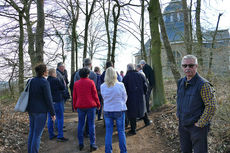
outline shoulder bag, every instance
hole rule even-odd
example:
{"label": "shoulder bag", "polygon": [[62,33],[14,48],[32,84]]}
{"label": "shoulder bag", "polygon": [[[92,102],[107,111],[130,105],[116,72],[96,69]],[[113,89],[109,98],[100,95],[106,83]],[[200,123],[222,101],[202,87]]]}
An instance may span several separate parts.
{"label": "shoulder bag", "polygon": [[23,92],[21,93],[16,105],[15,106],[14,111],[19,112],[25,112],[28,104],[29,96],[30,83],[32,79],[30,79],[25,88]]}

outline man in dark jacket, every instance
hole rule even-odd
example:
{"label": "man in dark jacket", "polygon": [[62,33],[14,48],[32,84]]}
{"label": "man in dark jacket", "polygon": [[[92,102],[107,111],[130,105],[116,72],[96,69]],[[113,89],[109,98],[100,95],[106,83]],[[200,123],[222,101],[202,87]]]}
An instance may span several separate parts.
{"label": "man in dark jacket", "polygon": [[142,67],[144,73],[149,83],[148,85],[148,89],[146,95],[146,100],[147,112],[150,112],[149,103],[151,92],[154,87],[155,89],[155,78],[153,69],[144,61],[146,60],[142,60],[141,59],[140,64]]}
{"label": "man in dark jacket", "polygon": [[127,111],[127,115],[130,121],[131,129],[128,133],[132,135],[136,134],[136,119],[139,118],[143,118],[145,125],[147,126],[151,123],[149,119],[148,118],[146,109],[145,92],[147,91],[147,87],[145,79],[143,75],[135,70],[134,69],[134,65],[132,64],[128,64],[127,67],[127,72],[123,79],[123,82],[125,86],[128,97],[127,102],[126,104],[128,109]]}
{"label": "man in dark jacket", "polygon": [[73,103],[73,91],[74,81],[74,77],[77,72],[76,70],[71,76],[70,85],[69,86],[71,93],[71,100],[72,108],[72,112],[74,112]]}
{"label": "man in dark jacket", "polygon": [[56,115],[56,119],[58,132],[58,135],[55,135],[54,133],[53,122],[51,118],[50,114],[48,114],[48,124],[47,122],[49,135],[50,140],[51,140],[56,137],[57,137],[57,141],[63,142],[69,140],[63,136],[63,128],[64,118],[64,114],[62,106],[63,106],[62,95],[63,90],[65,90],[65,86],[63,81],[60,81],[60,80],[56,78],[56,73],[55,69],[50,69],[49,72],[49,76],[47,80],[49,81],[50,85],[53,102],[54,107]]}
{"label": "man in dark jacket", "polygon": [[[107,61],[106,63],[106,67],[105,71],[101,74],[100,79],[101,84],[105,83],[104,82],[105,74],[107,68],[112,67],[113,67],[113,63],[111,61]],[[117,79],[120,83],[122,80],[122,79],[118,72],[116,72],[117,74]]]}
{"label": "man in dark jacket", "polygon": [[64,102],[68,99],[70,98],[70,96],[68,90],[68,86],[67,86],[69,82],[68,80],[67,71],[65,68],[65,67],[64,63],[60,62],[57,64],[57,68],[56,71],[57,77],[60,81],[63,80],[65,84],[66,87],[62,94],[63,94]]}
{"label": "man in dark jacket", "polygon": [[179,129],[181,148],[182,153],[192,153],[194,149],[194,153],[208,153],[208,148],[207,137],[210,125],[210,121],[214,115],[216,108],[216,103],[215,92],[211,84],[207,80],[203,78],[197,73],[197,69],[198,65],[197,58],[193,55],[185,55],[182,60],[182,68],[186,76],[178,81],[177,98],[177,116],[179,120]]}
{"label": "man in dark jacket", "polygon": [[[84,60],[83,67],[85,67],[89,69],[90,70],[89,79],[93,80],[96,86],[97,81],[97,77],[96,73],[95,73],[91,70],[92,66],[92,60],[89,58],[85,58]],[[79,79],[80,81],[80,77],[79,72],[78,70],[75,74],[74,78],[74,82],[78,81]]]}

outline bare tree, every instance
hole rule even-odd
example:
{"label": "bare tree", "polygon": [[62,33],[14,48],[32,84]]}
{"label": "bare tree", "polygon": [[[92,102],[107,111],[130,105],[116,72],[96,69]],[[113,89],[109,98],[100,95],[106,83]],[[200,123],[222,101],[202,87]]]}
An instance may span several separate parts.
{"label": "bare tree", "polygon": [[190,29],[189,14],[187,13],[189,13],[187,5],[187,0],[182,0],[183,13],[184,17],[184,40],[187,53],[188,54],[192,54],[192,44],[190,38],[191,38],[190,35],[191,34],[190,31],[191,30],[193,29]]}
{"label": "bare tree", "polygon": [[180,78],[181,76],[177,66],[176,63],[172,50],[167,34],[165,27],[164,21],[162,16],[161,9],[162,8],[158,8],[159,12],[159,21],[161,32],[162,37],[164,44],[164,45],[166,51],[167,57],[170,63],[169,65],[171,69],[173,75],[176,83],[177,83],[177,82]]}
{"label": "bare tree", "polygon": [[209,59],[208,75],[208,78],[210,78],[212,71],[211,70],[212,66],[213,62],[212,64],[213,56],[213,51],[215,43],[215,41],[218,29],[220,18],[223,14],[224,13],[219,13],[217,22],[216,29],[214,33],[212,41],[210,54]]}
{"label": "bare tree", "polygon": [[19,92],[22,92],[24,88],[24,55],[23,51],[24,37],[23,21],[23,11],[20,11],[19,14],[19,25],[20,29],[19,42],[19,56],[18,54],[19,58],[19,82],[18,84],[19,88]]}
{"label": "bare tree", "polygon": [[150,0],[148,11],[149,11],[151,38],[151,55],[150,53],[152,60],[152,66],[155,72],[155,88],[153,91],[153,102],[155,107],[160,106],[166,102],[164,88],[162,71],[161,56],[161,45],[159,29],[158,23],[159,15],[159,10],[160,6],[159,5],[159,0]]}
{"label": "bare tree", "polygon": [[145,1],[143,0],[141,0],[141,55],[146,62],[147,60],[147,59],[145,47],[144,30],[144,19],[145,13],[144,15],[145,7]]}
{"label": "bare tree", "polygon": [[[25,7],[21,8],[13,1],[6,0],[7,3],[15,9],[18,14],[18,19],[16,19],[19,23],[19,27],[20,31],[18,45],[19,45],[18,49],[19,47],[19,54],[18,52],[19,61],[18,70],[19,68],[18,82],[19,92],[22,92],[24,88],[24,55],[23,51],[24,39],[24,35],[23,20],[24,8]],[[14,64],[14,67],[18,66],[16,65],[18,64]],[[12,69],[15,70],[15,68]]]}
{"label": "bare tree", "polygon": [[43,48],[44,44],[43,40],[44,30],[45,21],[44,12],[44,0],[38,0],[37,3],[37,20],[36,37],[36,63],[43,63],[43,55],[44,53]]}
{"label": "bare tree", "polygon": [[105,22],[104,20],[106,32],[107,42],[108,47],[107,56],[107,61],[110,61],[111,53],[111,41],[110,37],[109,22],[110,17],[111,5],[111,1],[109,1],[111,0],[107,1],[108,6],[107,7],[105,6],[106,4],[105,0],[101,1],[103,2],[100,2],[100,4],[103,10],[104,18]]}
{"label": "bare tree", "polygon": [[[102,31],[102,27],[104,23],[100,21],[97,17],[95,19],[94,16],[92,16],[92,19],[95,21],[91,21],[90,25],[89,25],[88,46],[87,44],[88,48],[88,53],[90,58],[93,59],[95,54],[99,53],[100,52],[106,50],[104,48],[105,41],[103,40],[104,34]],[[99,17],[101,16],[97,16]]]}
{"label": "bare tree", "polygon": [[93,13],[94,7],[96,3],[96,0],[92,0],[94,1],[92,2],[90,10],[89,9],[89,4],[88,0],[86,0],[86,8],[85,12],[82,10],[85,15],[85,26],[84,41],[84,46],[83,55],[83,59],[86,58],[87,50],[88,33],[88,28],[91,17],[91,16]]}
{"label": "bare tree", "polygon": [[34,46],[35,42],[35,34],[33,33],[33,29],[32,27],[35,22],[32,22],[31,19],[30,9],[31,9],[32,0],[27,0],[29,1],[24,1],[25,14],[24,17],[26,24],[27,28],[26,31],[27,29],[28,41],[28,53],[30,57],[31,64],[32,70],[32,72],[35,76],[35,72],[34,69],[37,63],[36,60],[36,54]]}
{"label": "bare tree", "polygon": [[113,23],[114,27],[113,32],[112,46],[111,59],[112,62],[115,66],[115,52],[116,46],[117,40],[116,42],[117,36],[118,21],[120,14],[120,6],[118,0],[115,0],[116,4],[113,5],[112,13],[113,15]]}
{"label": "bare tree", "polygon": [[202,50],[202,43],[203,45],[202,34],[201,27],[200,18],[201,4],[201,0],[197,0],[196,12],[195,16],[196,20],[196,33],[198,44],[197,54],[198,58],[198,62],[202,69],[203,65]]}

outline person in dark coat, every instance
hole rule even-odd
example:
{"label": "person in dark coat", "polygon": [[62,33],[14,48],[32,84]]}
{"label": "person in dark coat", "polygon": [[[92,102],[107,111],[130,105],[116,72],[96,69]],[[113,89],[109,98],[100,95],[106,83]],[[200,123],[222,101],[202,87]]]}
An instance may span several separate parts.
{"label": "person in dark coat", "polygon": [[[66,102],[70,97],[68,89],[68,82],[69,84],[67,73],[67,69],[66,71],[64,63],[60,62],[57,64],[57,68],[56,71],[57,77],[60,81],[64,81],[65,86],[65,90],[63,90],[63,94],[62,92],[64,102]],[[64,106],[63,107],[64,109]]]}
{"label": "person in dark coat", "polygon": [[95,72],[97,76],[97,80],[96,87],[98,96],[101,106],[99,110],[96,110],[96,111],[98,115],[98,120],[102,120],[101,117],[102,112],[103,100],[100,90],[101,82],[100,81],[101,71],[100,73],[100,68],[96,66],[94,69],[94,73]]}
{"label": "person in dark coat", "polygon": [[48,73],[47,68],[45,64],[39,64],[39,65],[35,67],[36,77],[32,78],[30,82],[29,96],[28,105],[26,109],[28,111],[29,117],[29,126],[28,147],[28,153],[37,153],[39,152],[40,140],[46,123],[47,117],[47,112],[49,112],[51,116],[52,120],[55,120],[55,113],[54,109],[53,104],[49,82],[47,81],[45,77],[47,77]]}
{"label": "person in dark coat", "polygon": [[77,72],[76,70],[71,76],[70,85],[69,86],[71,93],[71,98],[72,108],[72,112],[74,112],[73,103],[73,91],[74,81],[74,77]]}
{"label": "person in dark coat", "polygon": [[[104,82],[105,74],[107,68],[112,67],[113,67],[113,63],[111,61],[107,61],[106,63],[106,67],[105,71],[101,74],[100,79],[101,84],[105,83]],[[117,74],[117,79],[120,83],[122,80],[122,79],[118,72],[116,72]]]}
{"label": "person in dark coat", "polygon": [[55,69],[51,68],[50,70],[49,68],[49,75],[47,79],[49,81],[50,85],[53,102],[54,108],[55,109],[57,125],[58,135],[55,135],[54,132],[53,121],[52,121],[50,113],[48,113],[48,121],[47,125],[49,134],[49,139],[51,140],[57,137],[57,141],[62,142],[68,141],[68,139],[63,136],[63,129],[64,117],[64,113],[62,108],[63,104],[61,103],[63,103],[62,99],[61,94],[65,88],[64,82],[60,81],[57,77],[56,79],[56,73]]}
{"label": "person in dark coat", "polygon": [[147,90],[147,85],[144,76],[140,73],[135,70],[134,69],[134,65],[132,64],[128,64],[127,67],[127,72],[123,79],[123,82],[125,86],[127,92],[128,98],[126,105],[127,104],[128,111],[127,112],[128,119],[130,120],[131,129],[128,133],[132,135],[135,134],[136,134],[136,119],[139,118],[143,118],[145,125],[147,126],[151,123],[149,119],[148,119],[146,107],[145,94]]}
{"label": "person in dark coat", "polygon": [[151,92],[154,87],[155,89],[155,78],[154,71],[151,67],[151,66],[146,63],[145,60],[141,60],[139,64],[141,65],[144,73],[148,81],[149,82],[147,91],[146,96],[146,102],[147,112],[150,112],[149,103]]}

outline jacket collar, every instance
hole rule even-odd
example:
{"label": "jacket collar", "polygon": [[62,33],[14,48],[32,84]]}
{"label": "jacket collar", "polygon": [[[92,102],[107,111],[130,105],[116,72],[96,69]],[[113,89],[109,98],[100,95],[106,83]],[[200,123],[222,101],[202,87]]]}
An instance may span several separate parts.
{"label": "jacket collar", "polygon": [[187,77],[185,76],[183,80],[183,81],[185,85],[185,87],[189,86],[190,84],[191,86],[195,85],[196,81],[199,76],[199,75],[197,72],[195,75],[191,80],[187,81]]}

